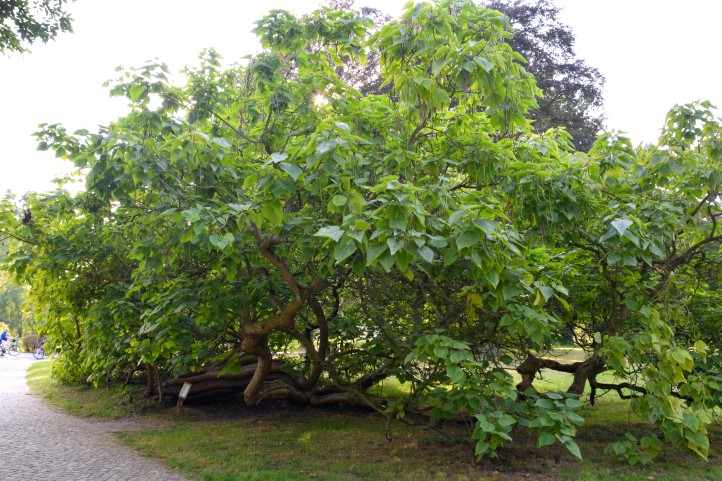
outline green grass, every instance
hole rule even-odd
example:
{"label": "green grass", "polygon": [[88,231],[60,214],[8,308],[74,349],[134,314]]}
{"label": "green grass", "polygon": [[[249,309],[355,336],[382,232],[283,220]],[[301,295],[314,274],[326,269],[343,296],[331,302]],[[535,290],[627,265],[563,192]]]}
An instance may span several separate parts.
{"label": "green grass", "polygon": [[[424,443],[416,430],[403,426],[394,426],[390,442],[385,438],[385,425],[377,416],[304,410],[280,414],[262,414],[258,417],[219,421],[181,422],[169,428],[151,433],[127,433],[122,436],[127,443],[148,455],[161,458],[173,467],[207,481],[348,481],[365,480],[384,481],[398,480],[419,481],[447,479],[447,475],[453,473],[456,479],[472,479],[470,473],[476,470],[469,460],[468,453],[458,455],[466,450],[465,446],[447,446]],[[439,461],[439,465],[414,461],[421,457]]]}
{"label": "green grass", "polygon": [[[263,412],[256,416],[245,416],[224,420],[185,420],[160,430],[122,434],[123,441],[147,455],[160,458],[172,467],[205,481],[352,481],[521,480],[526,479],[600,481],[634,480],[693,481],[722,481],[722,460],[716,453],[708,463],[671,449],[666,452],[662,462],[650,467],[631,467],[610,460],[603,452],[604,446],[623,431],[624,426],[592,426],[581,431],[579,436],[586,458],[584,462],[578,463],[560,449],[537,450],[530,439],[520,436],[515,447],[502,451],[500,460],[478,464],[472,463],[469,444],[445,440],[433,431],[402,425],[392,425],[390,442],[386,440],[384,422],[376,416],[304,409],[271,414]],[[715,446],[719,446],[721,441],[717,435]]]}
{"label": "green grass", "polygon": [[[393,423],[387,441],[385,421],[377,415],[350,411],[297,408],[276,409],[272,406],[248,409],[235,405],[221,405],[203,409],[187,407],[180,416],[166,409],[164,427],[119,434],[124,442],[145,454],[156,458],[195,479],[209,481],[475,481],[493,480],[508,481],[534,480],[587,481],[722,481],[722,434],[718,426],[713,429],[711,455],[708,463],[678,450],[666,449],[661,462],[649,467],[632,467],[614,461],[604,454],[604,447],[628,429],[640,434],[651,429],[630,414],[628,404],[610,395],[602,398],[596,407],[583,409],[588,421],[577,436],[586,460],[579,463],[559,447],[536,449],[532,438],[523,433],[516,434],[514,445],[500,452],[500,459],[475,464],[471,456],[471,448],[461,426],[450,427],[441,433],[420,427]],[[31,369],[28,378],[32,389],[56,405],[74,413],[104,417],[113,417],[141,411],[128,394],[112,389],[92,390],[58,385],[49,379],[49,363],[37,363]],[[392,380],[384,388],[401,394],[405,387]]]}
{"label": "green grass", "polygon": [[87,386],[74,386],[62,385],[51,378],[51,361],[46,360],[33,363],[29,368],[27,375],[27,381],[30,391],[41,396],[50,404],[77,416],[115,419],[138,414],[152,406],[147,402],[138,401],[137,390],[131,387],[125,386],[100,389],[93,389]]}

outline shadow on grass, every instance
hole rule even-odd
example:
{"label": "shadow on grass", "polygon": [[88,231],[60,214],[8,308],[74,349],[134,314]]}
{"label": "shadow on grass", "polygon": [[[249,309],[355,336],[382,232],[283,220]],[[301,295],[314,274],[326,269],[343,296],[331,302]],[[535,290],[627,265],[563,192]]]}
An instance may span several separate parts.
{"label": "shadow on grass", "polygon": [[[245,408],[237,401],[205,406],[188,406],[179,416],[171,409],[152,411],[170,421],[165,427],[119,434],[125,443],[193,477],[206,481],[476,481],[490,480],[511,481],[531,480],[628,481],[722,481],[722,435],[718,427],[713,431],[711,455],[708,463],[676,450],[668,449],[659,463],[649,467],[630,467],[614,461],[603,452],[606,445],[630,430],[638,435],[652,429],[632,416],[626,403],[610,396],[601,399],[597,406],[583,410],[589,421],[577,436],[586,460],[579,463],[558,446],[537,450],[534,437],[522,432],[516,434],[511,447],[501,450],[498,459],[475,464],[467,434],[461,425],[447,426],[441,431],[393,422],[387,439],[386,424],[380,416],[359,410],[306,408],[268,404],[255,408]],[[32,367],[28,377],[31,388],[54,404],[75,414],[107,418],[143,412],[148,408],[137,403],[138,393],[118,388],[97,390],[57,385],[50,380],[49,363],[38,363]]]}

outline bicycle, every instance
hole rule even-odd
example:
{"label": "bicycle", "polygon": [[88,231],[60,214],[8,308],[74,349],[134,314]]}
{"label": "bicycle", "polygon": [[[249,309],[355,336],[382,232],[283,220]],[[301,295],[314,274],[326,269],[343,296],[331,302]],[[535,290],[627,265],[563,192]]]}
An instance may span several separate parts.
{"label": "bicycle", "polygon": [[14,357],[20,354],[18,347],[18,343],[16,338],[11,342],[7,342],[7,341],[0,346],[0,356],[4,356],[6,353],[10,356]]}
{"label": "bicycle", "polygon": [[35,360],[41,360],[45,359],[45,352],[43,347],[38,347],[40,348],[37,348],[33,355],[33,356]]}

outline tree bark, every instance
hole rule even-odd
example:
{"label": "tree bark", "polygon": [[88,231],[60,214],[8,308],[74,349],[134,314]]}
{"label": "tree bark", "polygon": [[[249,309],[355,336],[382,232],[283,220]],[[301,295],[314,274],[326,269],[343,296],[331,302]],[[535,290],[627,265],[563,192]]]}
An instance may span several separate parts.
{"label": "tree bark", "polygon": [[561,372],[569,373],[574,375],[573,381],[569,387],[567,392],[579,395],[583,394],[587,381],[591,379],[603,370],[604,365],[602,360],[598,356],[594,355],[585,361],[580,361],[568,364],[564,364],[552,359],[539,358],[529,353],[524,362],[518,366],[516,370],[522,377],[522,381],[517,384],[517,390],[522,393],[531,387],[537,373],[542,369],[549,369]]}

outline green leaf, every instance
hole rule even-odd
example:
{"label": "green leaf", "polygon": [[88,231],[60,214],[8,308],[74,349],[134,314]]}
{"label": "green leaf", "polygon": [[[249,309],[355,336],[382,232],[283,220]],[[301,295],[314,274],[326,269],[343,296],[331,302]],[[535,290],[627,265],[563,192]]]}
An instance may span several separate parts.
{"label": "green leaf", "polygon": [[146,94],[147,90],[146,85],[138,83],[134,83],[129,87],[128,91],[128,95],[131,101],[135,102],[141,99]]}
{"label": "green leaf", "polygon": [[200,220],[200,209],[196,208],[192,208],[186,210],[181,213],[184,218],[187,222],[191,224],[196,222]]}
{"label": "green leaf", "polygon": [[664,255],[663,251],[660,248],[655,242],[651,242],[649,246],[649,251],[657,257],[663,257]]}
{"label": "green leaf", "polygon": [[391,237],[391,238],[387,239],[387,243],[391,255],[395,255],[399,250],[403,248],[405,244],[403,240],[399,240],[395,238]]}
{"label": "green leaf", "polygon": [[328,152],[334,148],[336,147],[337,143],[335,140],[327,140],[329,141],[324,141],[317,144],[316,147],[316,153],[320,155],[322,155]]}
{"label": "green leaf", "polygon": [[466,376],[463,370],[457,366],[451,366],[447,367],[447,375],[450,381],[454,384],[463,384],[466,379]]}
{"label": "green leaf", "polygon": [[433,83],[434,82],[430,79],[425,77],[418,76],[413,79],[415,83],[428,89],[432,87]]}
{"label": "green leaf", "polygon": [[242,185],[242,186],[245,191],[251,191],[258,183],[258,178],[256,175],[252,174],[244,178]]}
{"label": "green leaf", "polygon": [[437,248],[442,249],[448,245],[448,241],[443,237],[437,236],[429,236],[429,242],[432,246]]}
{"label": "green leaf", "polygon": [[360,231],[352,229],[353,230],[350,230],[346,231],[346,236],[347,235],[358,242],[361,243],[363,242],[365,235],[364,231]]}
{"label": "green leaf", "polygon": [[571,397],[566,399],[565,402],[566,407],[570,408],[571,409],[577,409],[581,407],[584,403],[579,399]]}
{"label": "green leaf", "polygon": [[474,61],[480,66],[488,73],[494,68],[494,64],[487,59],[487,58],[479,56],[478,56],[474,58]]}
{"label": "green leaf", "polygon": [[537,445],[539,448],[554,444],[556,442],[556,438],[554,434],[545,431],[541,432],[537,440]]}
{"label": "green leaf", "polygon": [[277,164],[281,162],[286,160],[289,156],[285,153],[275,152],[271,154],[271,161],[273,164]]}
{"label": "green leaf", "polygon": [[682,348],[677,348],[670,351],[671,356],[680,366],[683,370],[689,372],[694,368],[694,361],[692,357],[688,351]]}
{"label": "green leaf", "polygon": [[497,415],[498,424],[505,428],[509,428],[517,423],[517,419],[513,416],[502,412],[496,411]]}
{"label": "green leaf", "polygon": [[[367,251],[367,265],[372,265],[387,249],[387,244],[374,244],[368,246]],[[393,258],[392,261],[393,264]]]}
{"label": "green leaf", "polygon": [[420,257],[429,263],[432,263],[434,258],[434,252],[433,250],[426,246],[422,246],[417,251]]}
{"label": "green leaf", "polygon": [[691,431],[699,431],[702,424],[698,416],[688,412],[685,412],[683,416],[683,422],[684,426]]}
{"label": "green leaf", "polygon": [[582,455],[580,449],[578,445],[573,439],[569,438],[570,439],[566,440],[563,444],[569,452],[577,458],[577,459],[582,460]]}
{"label": "green leaf", "polygon": [[337,207],[341,207],[347,204],[348,200],[349,199],[345,196],[341,195],[334,195],[331,201],[332,201],[333,205]]}
{"label": "green leaf", "polygon": [[467,213],[463,210],[458,210],[454,212],[449,216],[448,224],[452,225],[456,224],[456,223]]}
{"label": "green leaf", "polygon": [[232,233],[227,233],[221,236],[214,234],[209,236],[209,240],[212,245],[221,251],[234,242],[235,238]]}
{"label": "green leaf", "polygon": [[687,447],[701,457],[705,459],[707,458],[709,451],[709,439],[707,435],[703,432],[692,432],[688,431],[685,433],[685,437],[688,442]]}
{"label": "green leaf", "polygon": [[704,355],[708,352],[709,348],[705,342],[701,340],[696,340],[694,344],[692,349],[697,353]]}
{"label": "green leaf", "polygon": [[622,262],[624,266],[636,267],[638,264],[636,257],[627,255],[623,257]]}
{"label": "green leaf", "polygon": [[238,213],[246,211],[250,209],[252,204],[248,203],[239,204],[237,203],[229,203],[228,206],[234,211]]}
{"label": "green leaf", "polygon": [[337,244],[334,253],[334,257],[337,263],[339,263],[345,260],[356,252],[357,248],[356,243],[352,239],[348,238],[344,238],[341,242]]}
{"label": "green leaf", "polygon": [[270,201],[263,204],[261,209],[261,213],[264,218],[272,225],[276,226],[281,224],[283,220],[284,216],[282,203],[279,201]]}
{"label": "green leaf", "polygon": [[363,210],[366,204],[364,197],[359,193],[353,190],[349,195],[349,208],[352,213],[356,214],[360,214]]}
{"label": "green leaf", "polygon": [[289,163],[285,162],[281,162],[279,166],[285,172],[295,181],[299,178],[303,171],[299,167],[294,164]]}
{"label": "green leaf", "polygon": [[640,246],[640,239],[630,231],[626,230],[623,235],[632,242],[635,246],[639,248]]}
{"label": "green leaf", "polygon": [[569,296],[569,292],[567,288],[560,284],[554,283],[553,282],[552,287],[552,288],[559,293],[565,296]]}
{"label": "green leaf", "polygon": [[566,415],[570,422],[571,422],[576,425],[582,425],[584,422],[584,418],[576,413],[574,412],[568,412]]}
{"label": "green leaf", "polygon": [[538,306],[542,306],[546,303],[542,294],[539,290],[537,290],[533,304],[533,305]]}
{"label": "green leaf", "polygon": [[336,242],[340,240],[344,232],[345,231],[338,226],[326,226],[319,229],[313,236],[319,237],[323,237],[331,239]]}
{"label": "green leaf", "polygon": [[406,231],[408,224],[408,218],[406,214],[403,210],[399,209],[394,209],[392,217],[389,220],[389,226],[394,229],[402,231]]}
{"label": "green leaf", "polygon": [[362,219],[357,219],[354,223],[354,228],[359,231],[367,231],[371,227],[369,223]]}
{"label": "green leaf", "polygon": [[449,358],[452,362],[457,363],[461,361],[468,361],[473,359],[472,355],[469,351],[463,350],[454,350],[450,353]]}
{"label": "green leaf", "polygon": [[381,257],[380,261],[379,261],[382,267],[386,272],[390,272],[395,262],[395,258],[391,255],[388,255]]}
{"label": "green leaf", "polygon": [[483,431],[488,433],[492,433],[496,432],[496,428],[487,418],[487,417],[482,414],[478,414],[475,416],[476,420],[476,426]]}
{"label": "green leaf", "polygon": [[214,137],[210,140],[214,143],[225,149],[227,149],[231,147],[231,146],[230,142],[226,139],[221,137]]}
{"label": "green leaf", "polygon": [[619,236],[623,236],[627,230],[632,224],[633,222],[625,217],[620,219],[616,219],[611,222],[611,226],[615,229]]}
{"label": "green leaf", "polygon": [[500,278],[499,273],[493,270],[489,270],[484,273],[485,280],[494,288],[495,288],[497,287],[500,281]]}
{"label": "green leaf", "polygon": [[481,239],[481,233],[478,229],[474,228],[470,228],[462,232],[456,239],[457,249],[460,251],[465,248],[472,246],[478,243]]}
{"label": "green leaf", "polygon": [[432,63],[432,73],[434,77],[438,77],[442,68],[446,64],[446,60],[435,59]]}
{"label": "green leaf", "polygon": [[543,296],[545,302],[549,300],[554,294],[554,290],[550,287],[539,283],[538,288],[539,290]]}
{"label": "green leaf", "polygon": [[493,235],[497,232],[497,223],[483,219],[479,219],[474,222],[482,229],[486,235],[487,239],[493,239]]}

